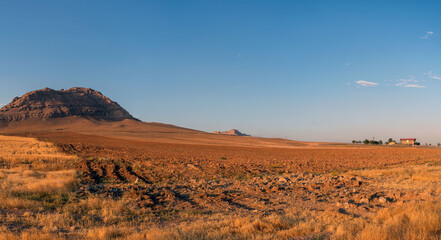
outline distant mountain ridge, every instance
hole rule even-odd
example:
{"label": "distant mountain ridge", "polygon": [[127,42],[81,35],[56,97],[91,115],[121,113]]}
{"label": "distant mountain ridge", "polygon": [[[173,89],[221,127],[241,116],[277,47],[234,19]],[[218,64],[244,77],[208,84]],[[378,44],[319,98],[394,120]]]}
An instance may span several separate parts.
{"label": "distant mountain ridge", "polygon": [[117,103],[111,100],[99,92],[89,88],[75,87],[67,90],[54,90],[49,88],[45,88],[41,90],[32,91],[23,95],[24,96],[14,98],[12,102],[0,109],[0,120],[10,122],[26,120],[45,120],[66,117],[87,117],[100,120],[119,121],[127,119],[137,120]]}
{"label": "distant mountain ridge", "polygon": [[235,129],[231,129],[227,131],[214,131],[213,134],[227,135],[238,136],[251,136],[240,132],[239,130]]}

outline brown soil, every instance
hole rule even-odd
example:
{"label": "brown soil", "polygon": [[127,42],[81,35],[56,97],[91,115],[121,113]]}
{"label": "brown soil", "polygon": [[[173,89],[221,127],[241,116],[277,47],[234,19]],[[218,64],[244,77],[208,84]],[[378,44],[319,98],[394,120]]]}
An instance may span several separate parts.
{"label": "brown soil", "polygon": [[154,217],[150,219],[163,227],[181,223],[183,214],[198,219],[213,215],[262,217],[273,213],[283,214],[290,209],[297,208],[315,211],[331,211],[353,218],[368,217],[383,209],[401,205],[407,202],[433,200],[432,193],[425,191],[423,187],[406,189],[386,185],[391,179],[373,177],[368,174],[355,175],[347,172],[352,169],[393,168],[431,162],[441,162],[441,152],[440,148],[366,146],[343,144],[309,143],[277,139],[216,135],[163,124],[151,123],[141,123],[129,120],[121,122],[103,122],[72,118],[69,124],[57,123],[44,128],[44,123],[36,122],[31,125],[18,125],[7,128],[3,133],[34,137],[54,143],[65,152],[81,157],[74,165],[82,174],[80,187],[74,192],[79,199],[95,197],[123,200]]}
{"label": "brown soil", "polygon": [[[386,147],[361,147],[341,146],[289,148],[223,146],[190,144],[162,143],[113,138],[68,132],[41,132],[27,134],[56,144],[65,152],[80,156],[81,160],[77,162],[76,168],[83,172],[83,187],[77,191],[79,195],[97,194],[108,197],[131,199],[133,203],[160,216],[165,212],[195,211],[205,213],[217,213],[268,214],[274,212],[279,213],[291,207],[306,207],[314,209],[325,209],[334,208],[344,214],[368,214],[403,200],[405,192],[389,191],[372,186],[373,179],[352,178],[344,175],[344,171],[351,169],[417,164],[441,160],[441,151],[437,149]],[[420,193],[415,191],[413,200],[418,199]],[[322,174],[327,172],[335,174]]]}

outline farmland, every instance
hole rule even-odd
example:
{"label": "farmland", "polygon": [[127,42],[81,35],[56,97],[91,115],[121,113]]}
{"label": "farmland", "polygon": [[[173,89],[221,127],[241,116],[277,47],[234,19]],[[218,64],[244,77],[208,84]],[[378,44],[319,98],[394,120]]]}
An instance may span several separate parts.
{"label": "farmland", "polygon": [[[441,150],[436,148],[391,147],[372,147],[345,145],[319,145],[290,148],[229,146],[166,143],[90,135],[68,132],[56,133],[41,132],[26,134],[37,138],[6,136],[2,138],[2,199],[3,213],[2,230],[4,238],[16,237],[20,239],[37,234],[41,238],[150,239],[248,239],[301,238],[380,239],[384,234],[408,236],[425,234],[429,238],[441,228],[436,225],[437,216],[425,216],[422,209],[431,208],[436,212],[441,210],[438,204],[441,170],[438,164],[441,158]],[[411,231],[405,230],[421,218],[434,222],[419,226]]]}

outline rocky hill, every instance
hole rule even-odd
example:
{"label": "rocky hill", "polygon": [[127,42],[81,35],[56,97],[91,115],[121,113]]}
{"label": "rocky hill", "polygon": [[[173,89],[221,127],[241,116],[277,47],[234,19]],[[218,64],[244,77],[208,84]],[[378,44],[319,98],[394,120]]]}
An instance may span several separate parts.
{"label": "rocky hill", "polygon": [[239,136],[249,136],[249,135],[242,133],[238,130],[234,129],[230,129],[232,130],[224,131],[216,131],[212,133],[217,134],[226,135]]}
{"label": "rocky hill", "polygon": [[75,87],[67,90],[55,90],[47,88],[30,92],[20,97],[13,98],[12,102],[0,109],[0,120],[11,122],[31,119],[38,120],[46,120],[55,118],[70,117],[75,116],[92,118],[101,120],[118,121],[126,119],[135,119],[130,114],[117,103],[95,90],[88,88]]}

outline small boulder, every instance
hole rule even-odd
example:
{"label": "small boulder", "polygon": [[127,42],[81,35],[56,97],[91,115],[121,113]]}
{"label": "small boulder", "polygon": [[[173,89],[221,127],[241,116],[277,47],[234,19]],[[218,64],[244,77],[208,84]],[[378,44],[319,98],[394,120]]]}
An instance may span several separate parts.
{"label": "small boulder", "polygon": [[287,183],[288,181],[286,178],[282,177],[280,177],[278,181],[280,182],[278,183]]}
{"label": "small boulder", "polygon": [[387,201],[388,200],[384,197],[379,197],[381,198],[378,198],[379,203],[386,203]]}

